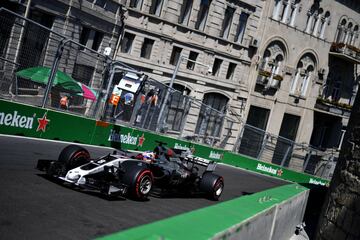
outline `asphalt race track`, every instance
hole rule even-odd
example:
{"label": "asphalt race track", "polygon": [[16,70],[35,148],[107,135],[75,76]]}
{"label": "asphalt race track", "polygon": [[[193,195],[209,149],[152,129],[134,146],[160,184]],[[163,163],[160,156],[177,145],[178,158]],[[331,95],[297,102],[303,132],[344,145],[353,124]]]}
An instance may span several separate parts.
{"label": "asphalt race track", "polygon": [[[179,197],[165,198],[150,197],[148,202],[138,202],[126,199],[108,200],[96,194],[77,191],[56,183],[45,178],[42,173],[34,168],[38,159],[57,159],[58,154],[67,143],[26,138],[8,137],[0,134],[0,239],[92,239],[132,227],[148,223],[218,203],[202,198],[183,198]],[[242,195],[249,194],[286,184],[287,182],[252,173],[231,167],[219,165],[216,171],[224,176],[225,184],[225,189],[220,202],[232,199]],[[111,152],[109,148],[87,147],[93,157],[98,156]]]}

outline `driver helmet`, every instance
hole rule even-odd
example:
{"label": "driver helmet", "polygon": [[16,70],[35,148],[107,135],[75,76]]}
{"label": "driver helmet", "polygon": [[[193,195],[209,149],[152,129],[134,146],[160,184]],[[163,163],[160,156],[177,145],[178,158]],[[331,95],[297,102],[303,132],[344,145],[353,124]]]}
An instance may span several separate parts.
{"label": "driver helmet", "polygon": [[148,161],[146,162],[150,162],[155,159],[155,153],[150,151],[147,151],[142,154],[143,156],[143,160]]}

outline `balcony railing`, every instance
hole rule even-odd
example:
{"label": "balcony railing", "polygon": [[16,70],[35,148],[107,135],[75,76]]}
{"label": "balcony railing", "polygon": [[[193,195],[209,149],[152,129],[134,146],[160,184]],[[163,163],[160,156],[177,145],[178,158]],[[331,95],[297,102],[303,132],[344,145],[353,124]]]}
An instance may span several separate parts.
{"label": "balcony railing", "polygon": [[354,46],[348,44],[333,42],[330,48],[330,54],[334,56],[336,56],[351,62],[354,63],[359,64],[360,62],[360,49]]}
{"label": "balcony railing", "polygon": [[315,108],[329,112],[341,115],[349,116],[352,109],[352,106],[349,104],[341,103],[337,101],[332,100],[323,98],[324,97],[318,97],[316,101]]}

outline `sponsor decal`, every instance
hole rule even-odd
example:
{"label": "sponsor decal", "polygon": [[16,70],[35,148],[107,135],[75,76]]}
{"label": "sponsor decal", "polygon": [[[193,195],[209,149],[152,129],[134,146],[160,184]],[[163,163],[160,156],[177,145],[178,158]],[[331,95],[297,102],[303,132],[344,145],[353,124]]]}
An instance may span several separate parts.
{"label": "sponsor decal", "polygon": [[[33,129],[34,125],[34,120],[36,116],[35,112],[32,117],[22,115],[17,111],[12,112],[14,113],[10,113],[0,112],[0,125],[8,126],[17,128],[32,129]],[[46,128],[50,121],[51,120],[47,118],[47,113],[45,112],[42,118],[37,118],[38,125],[36,131],[37,132],[41,131],[44,132],[46,131]]]}
{"label": "sponsor decal", "polygon": [[42,118],[37,118],[37,120],[39,124],[36,131],[37,131],[37,132],[41,130],[43,132],[47,131],[46,130],[46,128],[47,124],[51,121],[50,120],[46,118],[46,114],[45,112]]}
{"label": "sponsor decal", "polygon": [[310,177],[309,183],[312,184],[324,186],[328,185],[326,183],[320,180],[315,179],[311,178]]}
{"label": "sponsor decal", "polygon": [[263,164],[259,163],[258,164],[256,169],[261,171],[269,173],[274,175],[281,176],[282,176],[283,172],[284,171],[280,168],[275,168],[271,166],[267,166]]}
{"label": "sponsor decal", "polygon": [[116,132],[116,130],[112,129],[110,130],[110,134],[108,140],[108,141],[115,142],[117,142],[132,145],[142,146],[145,140],[144,133],[140,138],[138,134],[137,136],[132,136],[131,133],[123,134]]}
{"label": "sponsor decal", "polygon": [[35,115],[34,113],[33,117],[24,116],[20,114],[18,114],[18,111],[14,111],[13,113],[8,113],[0,112],[0,125],[2,125],[20,128],[31,129],[33,128],[33,124]]}
{"label": "sponsor decal", "polygon": [[186,146],[182,145],[178,143],[175,143],[174,148],[174,149],[185,150],[187,151],[191,149],[190,148]]}
{"label": "sponsor decal", "polygon": [[221,158],[222,160],[223,154],[213,151],[210,151],[209,158],[218,159],[220,160]]}

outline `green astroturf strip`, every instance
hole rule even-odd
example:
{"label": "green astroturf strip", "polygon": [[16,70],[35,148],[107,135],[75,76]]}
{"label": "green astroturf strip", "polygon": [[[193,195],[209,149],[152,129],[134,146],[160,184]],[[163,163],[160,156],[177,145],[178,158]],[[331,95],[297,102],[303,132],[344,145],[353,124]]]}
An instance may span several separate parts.
{"label": "green astroturf strip", "polygon": [[177,240],[190,239],[208,239],[212,237],[216,234],[225,230],[251,217],[306,190],[307,188],[294,184],[287,185],[231,200],[208,207],[200,209],[163,220],[137,227],[107,236],[99,238],[103,240],[137,240],[144,239],[148,240],[155,239]]}

